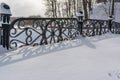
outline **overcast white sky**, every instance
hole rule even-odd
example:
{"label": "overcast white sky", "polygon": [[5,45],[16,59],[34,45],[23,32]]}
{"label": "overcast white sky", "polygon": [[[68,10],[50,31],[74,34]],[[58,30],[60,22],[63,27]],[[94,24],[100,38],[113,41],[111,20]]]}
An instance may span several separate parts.
{"label": "overcast white sky", "polygon": [[25,16],[26,17],[32,15],[39,15],[44,16],[45,8],[44,4],[44,0],[0,0],[0,4],[2,2],[8,3],[6,4],[10,5],[13,16]]}

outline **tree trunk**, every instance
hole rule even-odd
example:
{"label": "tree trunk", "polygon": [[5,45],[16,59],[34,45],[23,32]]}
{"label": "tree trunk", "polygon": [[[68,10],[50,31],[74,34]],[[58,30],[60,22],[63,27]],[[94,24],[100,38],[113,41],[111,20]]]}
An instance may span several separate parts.
{"label": "tree trunk", "polygon": [[75,16],[77,11],[76,10],[76,2],[77,1],[73,0],[74,10],[74,14]]}
{"label": "tree trunk", "polygon": [[88,15],[87,6],[87,0],[81,0],[83,1],[83,5],[84,15],[85,19],[88,19]]}
{"label": "tree trunk", "polygon": [[55,0],[54,5],[54,9],[56,19],[57,17],[57,1]]}
{"label": "tree trunk", "polygon": [[54,8],[54,2],[52,0],[52,17],[54,18],[55,17]]}
{"label": "tree trunk", "polygon": [[88,1],[89,13],[92,9],[92,0],[88,0]]}
{"label": "tree trunk", "polygon": [[68,4],[69,8],[68,6],[69,18],[71,14],[71,0],[68,0]]}
{"label": "tree trunk", "polygon": [[114,14],[115,6],[114,8],[115,4],[115,0],[112,0],[112,5],[111,16],[115,15]]}

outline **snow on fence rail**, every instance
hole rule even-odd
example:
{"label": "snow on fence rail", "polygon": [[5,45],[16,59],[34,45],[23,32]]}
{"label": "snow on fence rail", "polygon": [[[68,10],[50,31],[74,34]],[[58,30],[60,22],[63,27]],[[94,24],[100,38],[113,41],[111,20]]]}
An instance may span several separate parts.
{"label": "snow on fence rail", "polygon": [[81,21],[80,21],[76,18],[21,18],[14,20],[11,24],[1,27],[1,30],[3,30],[3,36],[1,36],[1,41],[2,41],[1,45],[2,45],[8,49],[11,48],[16,48],[24,46],[33,45],[31,46],[40,45],[44,45],[53,43],[57,43],[61,41],[68,40],[72,40],[80,37],[81,36],[85,37],[87,36],[89,37],[97,35],[101,35],[110,31],[110,32],[118,34],[120,33],[120,23],[114,22],[111,20],[103,20],[89,19]]}

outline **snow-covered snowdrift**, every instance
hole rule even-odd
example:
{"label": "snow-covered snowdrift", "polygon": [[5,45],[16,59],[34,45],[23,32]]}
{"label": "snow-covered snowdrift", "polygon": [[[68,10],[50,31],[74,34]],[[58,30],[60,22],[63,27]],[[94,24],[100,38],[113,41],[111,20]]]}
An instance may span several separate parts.
{"label": "snow-covered snowdrift", "polygon": [[120,68],[120,35],[117,35],[109,33],[104,35],[88,38],[90,37],[85,38],[81,38],[76,40],[71,41],[67,41],[55,44],[48,45],[44,46],[32,47],[24,47],[14,51],[6,52],[7,51],[1,48],[2,52],[2,54],[0,51],[0,80],[119,80],[120,76],[120,72],[119,74]]}
{"label": "snow-covered snowdrift", "polygon": [[[101,3],[97,4],[96,3],[93,7],[93,9],[92,13],[90,17],[92,19],[98,19],[107,20],[109,15],[109,10],[110,12],[109,8],[110,10],[110,3],[105,3],[107,4]],[[116,3],[115,4],[115,10],[114,21],[119,22],[120,22],[120,3],[118,2]]]}

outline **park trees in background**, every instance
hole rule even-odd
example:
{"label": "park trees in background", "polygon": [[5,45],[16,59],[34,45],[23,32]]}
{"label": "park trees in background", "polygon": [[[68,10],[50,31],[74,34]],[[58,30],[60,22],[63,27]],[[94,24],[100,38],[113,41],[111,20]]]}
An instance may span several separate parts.
{"label": "park trees in background", "polygon": [[96,0],[63,0],[65,1],[61,0],[45,0],[45,4],[47,8],[46,11],[45,15],[48,17],[54,17],[52,18],[63,17],[69,17],[67,18],[76,16],[76,13],[81,10],[84,12],[84,16],[86,19],[89,18],[89,15],[92,10],[93,2],[94,1]]}

